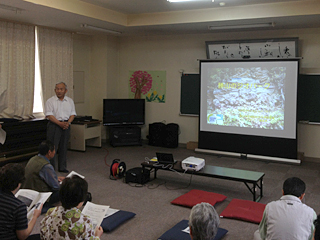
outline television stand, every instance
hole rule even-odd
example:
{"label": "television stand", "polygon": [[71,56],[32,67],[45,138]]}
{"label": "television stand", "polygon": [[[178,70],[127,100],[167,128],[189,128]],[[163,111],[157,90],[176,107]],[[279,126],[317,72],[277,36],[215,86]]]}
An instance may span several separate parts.
{"label": "television stand", "polygon": [[109,135],[110,145],[114,147],[119,146],[125,146],[142,145],[141,134],[141,128],[138,126],[111,126],[113,127],[109,127]]}

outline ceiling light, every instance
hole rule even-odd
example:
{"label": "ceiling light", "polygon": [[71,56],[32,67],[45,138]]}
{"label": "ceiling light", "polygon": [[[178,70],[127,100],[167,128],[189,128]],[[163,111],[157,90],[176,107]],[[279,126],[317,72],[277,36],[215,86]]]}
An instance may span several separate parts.
{"label": "ceiling light", "polygon": [[208,26],[208,29],[211,30],[221,30],[234,29],[238,29],[255,28],[272,27],[276,26],[275,25],[274,21],[269,23],[262,23],[250,24],[228,25],[212,26]]}
{"label": "ceiling light", "polygon": [[86,24],[81,24],[81,28],[82,27],[90,29],[99,31],[113,34],[121,34],[123,33],[118,31],[112,30],[111,30],[103,28],[90,25]]}
{"label": "ceiling light", "polygon": [[166,0],[172,3],[173,2],[184,2],[197,1],[195,0]]}
{"label": "ceiling light", "polygon": [[[196,2],[203,1],[209,1],[207,0],[166,0],[171,3],[184,2],[193,2],[191,1],[195,2],[198,1]],[[213,2],[216,0],[211,0]]]}

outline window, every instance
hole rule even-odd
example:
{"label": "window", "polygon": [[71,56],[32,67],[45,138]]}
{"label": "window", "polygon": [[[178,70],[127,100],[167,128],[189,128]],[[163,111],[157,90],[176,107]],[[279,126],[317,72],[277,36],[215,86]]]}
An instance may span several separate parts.
{"label": "window", "polygon": [[35,27],[35,75],[34,94],[34,98],[33,113],[43,113],[43,98],[41,80],[40,68],[39,59],[38,38],[37,31],[38,33],[38,31],[37,27]]}

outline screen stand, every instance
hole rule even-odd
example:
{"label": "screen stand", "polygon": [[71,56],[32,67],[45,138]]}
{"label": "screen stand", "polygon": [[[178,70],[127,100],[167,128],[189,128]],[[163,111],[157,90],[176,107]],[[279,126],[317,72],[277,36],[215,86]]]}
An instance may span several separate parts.
{"label": "screen stand", "polygon": [[244,154],[246,157],[246,159],[255,159],[269,161],[281,162],[285,163],[301,165],[301,160],[299,159],[291,159],[275,157],[265,156],[256,155],[248,154],[237,153],[220,151],[203,149],[196,148],[195,151],[195,152],[213,154],[220,155],[235,156],[241,158],[243,158]]}

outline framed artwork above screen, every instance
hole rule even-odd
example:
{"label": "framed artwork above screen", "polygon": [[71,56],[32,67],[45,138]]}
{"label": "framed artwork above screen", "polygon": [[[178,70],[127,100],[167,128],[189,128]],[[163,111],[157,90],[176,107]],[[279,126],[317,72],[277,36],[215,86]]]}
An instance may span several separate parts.
{"label": "framed artwork above screen", "polygon": [[199,132],[199,148],[245,154],[250,154],[297,159],[297,126],[296,121],[297,117],[297,84],[299,64],[298,59],[257,59],[255,60],[204,60],[200,61],[200,99]]}
{"label": "framed artwork above screen", "polygon": [[277,39],[263,39],[247,40],[225,41],[206,41],[207,60],[208,59],[222,60],[227,59],[281,59],[294,58],[298,57],[298,38],[281,38]]}

